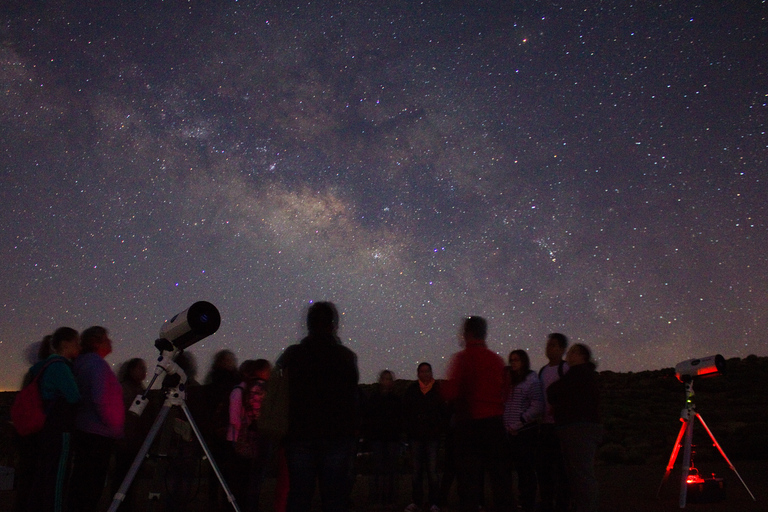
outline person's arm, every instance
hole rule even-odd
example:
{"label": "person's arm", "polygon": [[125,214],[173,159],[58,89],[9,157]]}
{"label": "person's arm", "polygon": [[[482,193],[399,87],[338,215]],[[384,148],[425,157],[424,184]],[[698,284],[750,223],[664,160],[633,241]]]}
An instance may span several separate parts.
{"label": "person's arm", "polygon": [[530,403],[527,409],[522,413],[521,417],[526,424],[537,420],[543,416],[545,404],[541,385],[534,371],[529,378],[531,380],[529,389],[530,395]]}
{"label": "person's arm", "polygon": [[441,387],[441,393],[444,400],[449,403],[453,402],[458,398],[461,386],[462,379],[458,357],[454,355],[449,364],[446,374],[446,379]]}
{"label": "person's arm", "polygon": [[514,397],[514,387],[510,386],[507,391],[504,406],[503,420],[505,428],[509,432],[514,432],[516,425],[518,419],[513,416],[515,416]]}
{"label": "person's arm", "polygon": [[102,360],[103,364],[99,364],[95,369],[93,396],[100,420],[114,432],[121,435],[125,419],[125,410],[123,406],[122,393],[122,389],[115,375],[107,362]]}
{"label": "person's arm", "polygon": [[237,440],[242,423],[242,407],[243,389],[241,386],[237,386],[230,392],[229,411],[229,425],[227,437],[227,441],[235,441]]}

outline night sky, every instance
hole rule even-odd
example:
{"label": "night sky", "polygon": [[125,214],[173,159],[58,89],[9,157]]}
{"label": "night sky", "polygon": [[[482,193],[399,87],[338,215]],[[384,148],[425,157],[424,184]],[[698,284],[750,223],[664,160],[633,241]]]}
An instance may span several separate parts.
{"label": "night sky", "polygon": [[58,327],[107,326],[116,348],[108,360],[116,366],[132,356],[155,360],[154,341],[163,322],[200,299],[215,303],[223,317],[220,331],[191,347],[202,381],[215,351],[229,347],[242,360],[262,357],[272,360],[304,334],[303,316],[310,301],[332,300],[342,313],[340,338],[358,354],[362,382],[372,382],[385,367],[401,378],[415,379],[417,362],[427,360],[442,378],[448,358],[458,349],[458,330],[464,315],[482,315],[489,320],[488,346],[506,356],[511,349],[526,348],[536,369],[543,364],[545,335],[556,330],[592,348],[600,370],[637,371],[670,367],[683,360],[720,353],[727,358],[768,354],[768,5],[764,2],[701,2],[337,1],[31,2],[6,0],[0,10],[0,199],[0,389],[16,389],[28,364],[27,347]]}

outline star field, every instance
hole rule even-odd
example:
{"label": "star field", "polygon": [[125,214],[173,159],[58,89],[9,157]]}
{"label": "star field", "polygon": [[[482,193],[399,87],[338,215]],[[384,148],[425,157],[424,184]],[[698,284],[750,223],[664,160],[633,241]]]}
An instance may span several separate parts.
{"label": "star field", "polygon": [[544,339],[557,330],[592,348],[601,370],[632,371],[670,367],[685,359],[720,353],[727,358],[766,354],[768,323],[768,69],[768,8],[765,2],[737,4],[639,4],[627,1],[554,3],[406,1],[285,1],[269,2],[121,2],[34,4],[12,2],[0,12],[0,154],[1,170],[0,389],[16,389],[28,364],[27,347],[60,326],[109,328],[116,349],[108,360],[116,365],[134,356],[154,360],[153,342],[163,321],[201,299],[217,305],[223,319],[219,332],[191,347],[202,380],[214,351],[230,347],[240,358],[274,358],[303,334],[303,315],[310,300],[333,300],[342,314],[340,336],[358,355],[362,382],[372,382],[384,367],[402,378],[414,378],[418,361],[431,361],[439,378],[457,345],[462,316],[478,314],[489,319],[489,346],[505,356],[514,348],[528,349],[535,368],[544,363]]}

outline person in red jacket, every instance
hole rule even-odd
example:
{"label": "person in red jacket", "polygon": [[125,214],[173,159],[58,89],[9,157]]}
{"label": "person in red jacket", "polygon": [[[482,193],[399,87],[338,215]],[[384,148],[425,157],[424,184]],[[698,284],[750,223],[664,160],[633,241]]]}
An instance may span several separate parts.
{"label": "person in red jacket", "polygon": [[472,316],[465,320],[463,326],[464,349],[453,356],[448,369],[447,381],[443,387],[443,393],[446,400],[454,403],[457,423],[454,443],[457,467],[458,489],[462,512],[476,512],[481,504],[483,475],[486,470],[490,478],[495,511],[504,512],[512,510],[511,482],[506,471],[506,431],[503,423],[504,403],[509,384],[504,360],[486,346],[487,322],[482,317]]}

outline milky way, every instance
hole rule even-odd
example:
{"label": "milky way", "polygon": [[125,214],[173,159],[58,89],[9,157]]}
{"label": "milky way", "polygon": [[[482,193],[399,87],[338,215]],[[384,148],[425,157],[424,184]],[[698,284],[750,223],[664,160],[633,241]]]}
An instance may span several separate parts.
{"label": "milky way", "polygon": [[333,300],[342,312],[341,339],[358,354],[362,381],[369,382],[385,367],[403,378],[415,378],[416,364],[426,359],[442,377],[463,315],[484,315],[489,321],[489,346],[503,355],[516,348],[528,349],[534,366],[542,365],[545,334],[556,330],[592,347],[601,370],[632,371],[669,367],[684,359],[721,353],[727,358],[766,353],[768,322],[768,135],[768,9],[765,2],[693,5],[689,3],[568,2],[310,1],[265,2],[97,2],[15,3],[3,8],[0,54],[0,126],[2,173],[0,221],[1,388],[16,388],[28,363],[26,348],[59,326],[106,325],[114,341],[113,365],[135,356],[154,359],[153,343],[164,320],[199,300],[214,302],[223,316],[220,331],[190,348],[203,378],[213,352],[230,347],[240,358],[274,358],[303,334],[302,316],[311,300]]}

